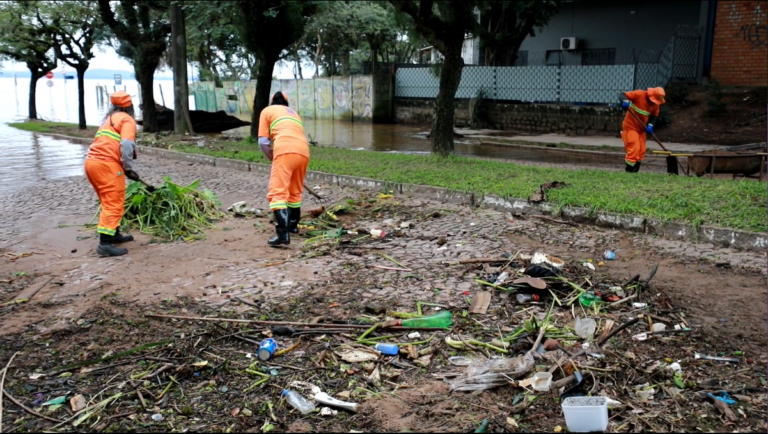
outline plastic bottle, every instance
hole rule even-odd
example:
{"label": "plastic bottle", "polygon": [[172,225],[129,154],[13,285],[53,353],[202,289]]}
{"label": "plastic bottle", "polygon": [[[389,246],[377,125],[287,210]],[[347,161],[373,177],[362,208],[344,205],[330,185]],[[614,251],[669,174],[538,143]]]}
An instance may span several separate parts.
{"label": "plastic bottle", "polygon": [[540,299],[539,295],[533,294],[518,294],[516,298],[518,303],[520,304],[524,304],[533,301],[539,301]]}
{"label": "plastic bottle", "polygon": [[601,298],[593,293],[589,292],[586,292],[579,297],[579,302],[580,302],[582,306],[587,307],[594,305],[593,304],[602,302]]}
{"label": "plastic bottle", "polygon": [[449,328],[452,324],[452,315],[450,311],[445,310],[436,314],[423,317],[400,320],[398,325],[411,328]]}
{"label": "plastic bottle", "polygon": [[497,278],[494,283],[494,285],[499,285],[503,283],[508,277],[510,275],[506,272],[502,272]]}
{"label": "plastic bottle", "polygon": [[304,397],[296,391],[288,390],[284,390],[281,396],[285,397],[288,403],[303,414],[308,414],[315,410],[314,404],[309,401]]}

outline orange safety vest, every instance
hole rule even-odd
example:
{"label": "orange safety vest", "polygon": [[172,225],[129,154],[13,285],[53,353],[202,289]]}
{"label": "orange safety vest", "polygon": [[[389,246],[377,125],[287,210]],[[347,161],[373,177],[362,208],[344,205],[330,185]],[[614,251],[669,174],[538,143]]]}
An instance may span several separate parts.
{"label": "orange safety vest", "polygon": [[88,154],[86,158],[101,161],[121,163],[121,147],[120,143],[122,139],[130,140],[135,142],[136,136],[136,123],[133,117],[126,113],[122,112],[117,112],[110,115],[96,133],[94,142],[90,146]]}
{"label": "orange safety vest", "polygon": [[305,135],[302,120],[296,111],[289,107],[282,105],[272,105],[263,109],[260,115],[258,137],[269,137],[273,142],[273,157],[285,154],[300,154],[307,158],[310,157],[309,145]]}

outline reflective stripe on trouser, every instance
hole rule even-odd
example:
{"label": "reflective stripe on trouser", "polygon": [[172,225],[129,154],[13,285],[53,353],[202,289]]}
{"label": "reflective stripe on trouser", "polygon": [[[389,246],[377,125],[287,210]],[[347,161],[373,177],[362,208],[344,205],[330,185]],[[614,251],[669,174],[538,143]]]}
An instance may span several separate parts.
{"label": "reflective stripe on trouser", "polygon": [[309,160],[301,154],[282,154],[273,159],[267,199],[269,203],[271,211],[287,208],[297,208],[301,206],[304,180]]}
{"label": "reflective stripe on trouser", "polygon": [[117,229],[123,216],[126,185],[122,166],[118,163],[86,159],[85,166],[85,172],[87,177],[97,194],[101,203],[101,209],[97,231],[98,233],[108,235],[115,235]]}
{"label": "reflective stripe on trouser", "polygon": [[626,129],[620,133],[623,141],[626,152],[625,159],[626,163],[632,166],[638,161],[642,161],[646,153],[646,135],[635,130],[630,129]]}

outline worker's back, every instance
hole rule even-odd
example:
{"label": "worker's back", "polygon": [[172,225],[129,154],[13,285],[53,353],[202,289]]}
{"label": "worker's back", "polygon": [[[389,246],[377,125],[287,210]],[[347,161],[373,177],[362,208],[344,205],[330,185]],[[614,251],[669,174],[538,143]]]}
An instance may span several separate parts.
{"label": "worker's back", "polygon": [[90,146],[88,154],[86,158],[102,161],[121,163],[121,148],[120,144],[122,139],[127,139],[135,142],[136,132],[136,124],[134,119],[128,114],[124,112],[116,112],[110,114],[99,129],[96,134],[94,142]]}
{"label": "worker's back", "polygon": [[301,118],[297,112],[288,106],[277,104],[273,104],[263,109],[260,115],[258,137],[268,137],[273,141],[274,157],[284,154],[299,154],[309,158],[310,155],[308,142],[306,138]]}

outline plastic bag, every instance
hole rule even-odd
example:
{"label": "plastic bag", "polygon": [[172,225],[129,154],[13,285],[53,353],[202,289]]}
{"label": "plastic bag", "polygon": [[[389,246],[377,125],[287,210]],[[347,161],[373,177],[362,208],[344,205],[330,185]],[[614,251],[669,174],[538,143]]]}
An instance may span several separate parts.
{"label": "plastic bag", "polygon": [[576,334],[582,338],[587,340],[592,339],[596,330],[597,325],[594,319],[588,318],[583,318],[577,317],[575,320],[575,326],[574,326]]}
{"label": "plastic bag", "polygon": [[530,372],[534,367],[535,362],[533,356],[529,351],[522,356],[511,358],[493,359],[489,360],[475,361],[468,365],[466,372],[461,376],[452,380],[445,380],[451,387],[451,391],[469,391],[490,389],[508,384],[510,379],[520,378]]}

